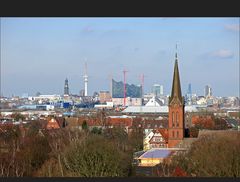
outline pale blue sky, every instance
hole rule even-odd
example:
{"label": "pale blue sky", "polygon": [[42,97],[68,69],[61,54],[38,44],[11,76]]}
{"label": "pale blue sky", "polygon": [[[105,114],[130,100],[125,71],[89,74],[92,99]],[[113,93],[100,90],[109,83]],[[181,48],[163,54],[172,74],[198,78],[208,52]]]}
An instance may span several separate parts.
{"label": "pale blue sky", "polygon": [[64,81],[67,76],[69,80],[70,93],[76,94],[84,88],[83,75],[85,57],[88,65],[89,85],[89,92],[104,90],[109,90],[109,75],[113,75],[114,79],[118,81],[123,80],[123,68],[128,69],[127,82],[140,85],[139,75],[145,73],[145,93],[150,92],[154,83],[163,84],[165,94],[170,94],[173,72],[175,49],[175,44],[178,43],[178,51],[180,75],[182,92],[186,94],[188,82],[192,84],[192,92],[203,95],[204,86],[209,83],[212,87],[214,96],[239,96],[239,18],[1,18],[1,93],[6,96],[28,94],[35,95],[38,90],[43,94],[63,94]]}

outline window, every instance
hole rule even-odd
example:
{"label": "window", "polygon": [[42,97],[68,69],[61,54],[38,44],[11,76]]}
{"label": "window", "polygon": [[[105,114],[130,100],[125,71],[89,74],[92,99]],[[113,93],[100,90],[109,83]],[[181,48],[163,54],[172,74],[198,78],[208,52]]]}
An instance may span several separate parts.
{"label": "window", "polygon": [[156,142],[160,142],[161,141],[160,138],[157,137],[156,136],[154,141]]}
{"label": "window", "polygon": [[174,118],[174,112],[172,112],[172,127],[175,127]]}
{"label": "window", "polygon": [[179,113],[177,111],[176,116],[176,125],[178,128],[179,124]]}
{"label": "window", "polygon": [[177,131],[177,139],[179,136],[179,131]]}
{"label": "window", "polygon": [[175,136],[174,135],[174,131],[172,131],[172,135],[173,139]]}

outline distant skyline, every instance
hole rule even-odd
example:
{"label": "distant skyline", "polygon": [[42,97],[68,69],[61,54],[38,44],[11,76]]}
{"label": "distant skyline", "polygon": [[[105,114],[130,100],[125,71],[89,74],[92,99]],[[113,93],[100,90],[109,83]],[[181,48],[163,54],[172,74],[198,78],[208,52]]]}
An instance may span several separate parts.
{"label": "distant skyline", "polygon": [[84,63],[87,62],[88,72],[88,90],[90,96],[95,91],[110,90],[110,75],[117,81],[123,81],[123,69],[127,69],[127,83],[140,85],[140,75],[145,74],[144,93],[150,93],[154,83],[164,85],[164,94],[170,94],[172,83],[175,54],[175,45],[178,44],[178,51],[179,66],[182,94],[187,92],[188,86],[191,82],[192,92],[198,95],[204,95],[204,86],[211,85],[214,96],[239,96],[239,69],[240,65],[239,50],[240,18],[235,18],[1,18],[1,93],[5,96],[28,94],[33,96],[38,92],[45,94],[64,94],[64,81],[68,77],[69,90],[70,94],[79,94],[80,90],[84,89]]}

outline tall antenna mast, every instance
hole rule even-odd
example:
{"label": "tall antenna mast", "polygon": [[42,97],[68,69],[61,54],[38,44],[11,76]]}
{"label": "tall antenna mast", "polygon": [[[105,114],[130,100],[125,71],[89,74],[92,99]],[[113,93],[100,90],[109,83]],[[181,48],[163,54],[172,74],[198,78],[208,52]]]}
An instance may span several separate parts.
{"label": "tall antenna mast", "polygon": [[87,63],[85,61],[85,67],[84,72],[86,76],[87,74]]}
{"label": "tall antenna mast", "polygon": [[[83,75],[84,81],[84,96],[88,96],[88,81],[87,68],[87,64],[85,61],[84,77]],[[85,60],[86,62],[86,59]]]}

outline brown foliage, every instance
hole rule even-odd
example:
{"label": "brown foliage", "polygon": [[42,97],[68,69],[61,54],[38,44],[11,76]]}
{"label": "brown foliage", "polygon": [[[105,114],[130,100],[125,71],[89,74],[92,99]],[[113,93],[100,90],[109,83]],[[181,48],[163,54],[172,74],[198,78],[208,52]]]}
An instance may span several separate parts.
{"label": "brown foliage", "polygon": [[203,135],[199,140],[192,144],[191,149],[186,153],[180,154],[173,159],[175,165],[180,167],[192,176],[207,177],[240,177],[240,139],[239,141],[240,133],[238,132],[230,132],[216,133]]}
{"label": "brown foliage", "polygon": [[188,176],[186,172],[184,170],[177,166],[172,174],[173,177],[184,177]]}

